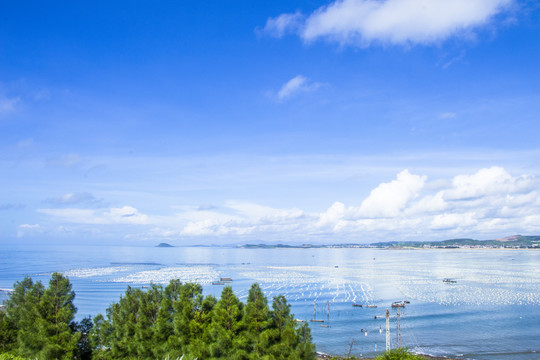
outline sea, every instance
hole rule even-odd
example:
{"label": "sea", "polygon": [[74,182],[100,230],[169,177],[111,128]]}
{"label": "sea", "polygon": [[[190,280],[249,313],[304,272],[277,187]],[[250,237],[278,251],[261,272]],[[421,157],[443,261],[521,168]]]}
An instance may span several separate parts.
{"label": "sea", "polygon": [[[52,272],[60,272],[69,277],[76,295],[77,319],[102,313],[125,292],[127,286],[145,288],[151,283],[167,284],[170,279],[179,279],[183,282],[197,282],[203,285],[204,293],[219,297],[224,285],[212,285],[221,278],[232,278],[230,284],[239,298],[245,302],[249,288],[255,281],[261,286],[271,305],[273,296],[284,295],[290,304],[296,320],[309,323],[318,352],[337,355],[373,356],[386,349],[386,310],[389,310],[390,345],[395,348],[398,344],[418,353],[467,359],[505,360],[514,359],[540,359],[540,250],[496,249],[435,249],[397,250],[366,248],[280,248],[192,247],[98,246],[87,245],[49,246],[0,245],[0,301],[7,299],[13,284],[28,275],[46,284]],[[392,307],[392,303],[401,303],[404,307]],[[399,313],[400,340],[398,336],[398,309]]]}

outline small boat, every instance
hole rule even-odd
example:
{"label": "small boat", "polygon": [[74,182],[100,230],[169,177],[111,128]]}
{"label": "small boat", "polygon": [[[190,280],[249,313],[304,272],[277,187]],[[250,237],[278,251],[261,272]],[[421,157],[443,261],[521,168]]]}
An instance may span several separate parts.
{"label": "small boat", "polygon": [[324,320],[311,319],[310,322],[324,322]]}
{"label": "small boat", "polygon": [[226,283],[223,281],[216,281],[212,282],[212,285],[223,285]]}
{"label": "small boat", "polygon": [[453,279],[447,278],[446,278],[441,281],[444,283],[457,283],[457,281]]}
{"label": "small boat", "polygon": [[331,326],[327,325],[320,325],[320,327],[330,328],[329,327]]}
{"label": "small boat", "polygon": [[377,308],[377,305],[365,305],[366,308]]}
{"label": "small boat", "polygon": [[353,303],[352,306],[355,307],[364,307],[362,306],[364,305],[360,304]]}
{"label": "small boat", "polygon": [[410,304],[410,301],[406,300],[405,299],[404,304]]}
{"label": "small boat", "polygon": [[296,318],[296,322],[301,323],[305,322],[305,320],[297,319]]}
{"label": "small boat", "polygon": [[220,281],[223,282],[232,282],[233,280],[232,278],[224,277],[220,278]]}
{"label": "small boat", "polygon": [[395,302],[394,304],[393,302],[391,306],[394,308],[403,308],[405,307],[405,303],[401,302]]}

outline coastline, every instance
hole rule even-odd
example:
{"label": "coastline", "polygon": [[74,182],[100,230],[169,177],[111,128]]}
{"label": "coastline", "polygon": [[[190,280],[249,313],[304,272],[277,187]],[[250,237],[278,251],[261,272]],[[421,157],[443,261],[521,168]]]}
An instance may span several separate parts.
{"label": "coastline", "polygon": [[[464,360],[463,358],[459,359],[450,357],[441,357],[422,354],[416,354],[419,356],[425,359],[426,360]],[[328,360],[333,359],[338,360],[344,360],[348,358],[329,355],[330,354],[317,353],[317,360]],[[372,360],[376,360],[376,358],[370,357],[360,357],[355,359]]]}

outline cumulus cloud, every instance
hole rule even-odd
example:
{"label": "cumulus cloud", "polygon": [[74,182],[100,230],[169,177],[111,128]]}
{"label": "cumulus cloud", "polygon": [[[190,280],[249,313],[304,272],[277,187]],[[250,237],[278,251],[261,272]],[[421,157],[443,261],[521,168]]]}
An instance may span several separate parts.
{"label": "cumulus cloud", "polygon": [[301,75],[297,75],[285,83],[276,94],[277,101],[281,101],[290,98],[298,94],[303,92],[307,92],[316,90],[321,87],[321,84],[316,82],[312,82],[307,78]]}
{"label": "cumulus cloud", "polygon": [[406,206],[408,202],[416,197],[424,185],[426,177],[412,174],[408,170],[404,170],[398,174],[396,179],[388,183],[383,183],[371,191],[370,195],[363,201],[358,211],[359,215],[366,217],[390,217],[397,216],[402,209]]}
{"label": "cumulus cloud", "polygon": [[328,5],[321,7],[303,19],[301,14],[283,14],[275,18],[268,19],[265,28],[266,32],[273,36],[282,36],[287,32],[295,32],[308,43],[322,38],[344,44],[366,46],[372,43],[395,44],[399,45],[408,44],[434,44],[457,35],[468,33],[488,23],[512,4],[514,0],[387,0],[383,1],[369,0],[336,0]]}
{"label": "cumulus cloud", "polygon": [[[499,237],[518,233],[525,234],[537,234],[540,229],[540,189],[538,179],[530,175],[514,175],[503,168],[495,166],[464,174],[457,174],[449,178],[433,179],[406,169],[374,187],[364,199],[355,203],[336,201],[325,210],[318,212],[310,212],[296,208],[277,208],[250,202],[233,200],[206,207],[175,207],[176,213],[169,215],[148,215],[131,206],[115,207],[105,210],[70,208],[40,209],[40,213],[53,217],[56,221],[47,222],[57,225],[65,223],[87,225],[136,225],[147,238],[167,237],[178,238],[219,238],[231,241],[238,239],[322,242],[371,242],[390,239],[403,240],[425,240],[444,237],[477,236],[481,238]],[[20,232],[43,230],[29,227],[19,227]]]}
{"label": "cumulus cloud", "polygon": [[475,219],[475,213],[442,213],[434,216],[430,224],[430,228],[436,230],[449,230],[462,227],[469,227],[477,222]]}
{"label": "cumulus cloud", "polygon": [[408,170],[400,171],[394,179],[377,185],[359,205],[335,202],[326,211],[319,213],[310,213],[297,209],[277,209],[251,203],[231,201],[219,208],[232,210],[226,215],[211,211],[206,213],[204,218],[189,221],[180,232],[185,236],[221,236],[228,235],[241,236],[248,235],[265,237],[274,234],[284,234],[292,238],[303,235],[332,237],[337,236],[341,239],[360,238],[366,241],[388,237],[423,239],[437,236],[464,236],[468,234],[483,234],[525,232],[534,232],[540,225],[533,225],[540,208],[540,197],[537,190],[538,184],[533,177],[525,175],[513,176],[501,167],[479,169],[476,173],[455,175],[452,179],[435,179],[431,181],[438,186],[431,186],[427,176],[412,173]]}
{"label": "cumulus cloud", "polygon": [[504,168],[498,167],[492,167],[479,170],[477,173],[470,175],[461,175],[455,176],[452,183],[452,187],[444,192],[444,198],[452,200],[463,200],[479,198],[491,195],[520,193],[530,191],[535,184],[534,178],[525,175],[517,177],[512,177]]}
{"label": "cumulus cloud", "polygon": [[482,234],[526,232],[535,233],[540,227],[533,222],[540,210],[540,197],[537,190],[538,182],[534,177],[527,175],[513,176],[501,167],[479,169],[476,173],[455,175],[450,182],[437,179],[433,181],[448,185],[434,193],[429,193],[433,187],[427,185],[427,176],[411,174],[408,170],[401,171],[394,180],[378,185],[363,202],[360,206],[348,205],[336,201],[326,212],[320,213],[317,227],[323,230],[346,234],[361,232],[365,234],[374,234],[382,232],[390,234],[398,234],[402,237],[413,236],[424,236],[429,237],[443,232],[449,236],[475,233]]}

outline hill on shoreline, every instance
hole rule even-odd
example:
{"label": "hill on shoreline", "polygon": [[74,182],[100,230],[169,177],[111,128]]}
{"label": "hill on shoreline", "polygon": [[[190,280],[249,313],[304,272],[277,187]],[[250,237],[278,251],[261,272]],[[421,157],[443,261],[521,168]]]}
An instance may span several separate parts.
{"label": "hill on shoreline", "polygon": [[536,248],[540,249],[540,236],[530,236],[515,235],[506,237],[489,240],[477,240],[469,238],[465,238],[451,239],[439,241],[396,241],[380,242],[368,244],[358,244],[354,243],[338,244],[326,244],[322,245],[306,244],[297,245],[283,244],[248,244],[240,245],[237,247],[256,249],[297,248],[389,248],[393,249],[406,248]]}

